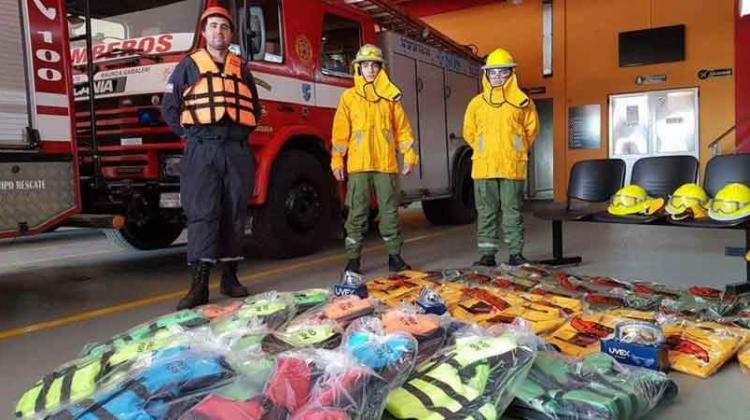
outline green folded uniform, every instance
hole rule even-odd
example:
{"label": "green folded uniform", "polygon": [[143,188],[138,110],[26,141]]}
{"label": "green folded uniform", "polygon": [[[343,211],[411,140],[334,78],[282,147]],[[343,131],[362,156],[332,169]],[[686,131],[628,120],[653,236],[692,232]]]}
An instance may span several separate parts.
{"label": "green folded uniform", "polygon": [[677,385],[663,373],[640,368],[626,367],[619,364],[611,357],[602,353],[595,353],[577,361],[554,352],[540,352],[525,380],[515,391],[516,398],[510,408],[510,413],[523,419],[553,419],[558,420],[593,419],[623,420],[641,418],[662,401],[673,398],[677,393]]}

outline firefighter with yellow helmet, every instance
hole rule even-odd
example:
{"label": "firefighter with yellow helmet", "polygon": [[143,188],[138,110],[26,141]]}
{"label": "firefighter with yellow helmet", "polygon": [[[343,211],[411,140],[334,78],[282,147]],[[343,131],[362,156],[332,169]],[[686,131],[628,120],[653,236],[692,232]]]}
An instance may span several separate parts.
{"label": "firefighter with yellow helmet", "polygon": [[482,92],[469,103],[465,116],[463,134],[466,141],[473,150],[472,163],[476,207],[478,215],[477,235],[480,260],[474,264],[484,266],[496,266],[495,255],[499,249],[499,236],[501,223],[505,241],[509,247],[510,257],[508,263],[512,265],[520,265],[527,262],[522,253],[524,242],[523,220],[521,211],[524,182],[527,175],[528,153],[539,131],[538,115],[533,101],[519,88],[515,70],[516,64],[512,56],[508,51],[499,48],[490,53],[483,68]]}
{"label": "firefighter with yellow helmet", "polygon": [[238,261],[243,259],[242,249],[248,201],[254,186],[255,164],[248,142],[249,135],[254,130],[261,115],[261,109],[254,80],[246,64],[228,49],[235,28],[231,14],[223,7],[211,6],[201,15],[200,26],[206,46],[195,51],[177,65],[168,82],[162,104],[162,115],[174,133],[188,141],[181,163],[180,193],[188,225],[187,260],[192,269],[191,289],[178,303],[177,309],[191,308],[208,302],[209,292],[208,283],[211,267],[218,262],[224,263],[220,289],[223,294],[233,297],[248,296],[248,290],[239,283],[237,276]]}
{"label": "firefighter with yellow helmet", "polygon": [[400,174],[409,175],[419,160],[413,146],[415,142],[410,124],[400,101],[401,93],[398,87],[391,82],[386,72],[382,50],[375,45],[367,44],[361,47],[353,61],[354,86],[342,94],[333,122],[331,167],[335,180],[342,181],[348,176],[346,203],[348,207],[346,226],[345,248],[349,259],[345,271],[361,273],[360,257],[368,221],[370,199],[373,189],[376,195],[380,219],[379,229],[389,254],[388,261],[389,271],[396,272],[411,268],[400,255],[403,242],[398,219],[398,210],[400,189],[398,185],[399,168],[397,153],[403,154],[405,164]]}

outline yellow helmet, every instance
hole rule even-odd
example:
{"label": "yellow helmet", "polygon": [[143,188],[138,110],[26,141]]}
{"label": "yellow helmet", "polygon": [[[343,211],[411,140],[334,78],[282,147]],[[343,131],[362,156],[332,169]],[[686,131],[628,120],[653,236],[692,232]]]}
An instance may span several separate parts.
{"label": "yellow helmet", "polygon": [[709,201],[708,196],[705,191],[700,185],[693,183],[687,183],[677,188],[669,198],[668,202],[665,207],[666,212],[672,215],[678,215],[685,212],[687,209],[691,209],[693,213],[705,213]]}
{"label": "yellow helmet", "polygon": [[712,201],[709,210],[709,218],[720,221],[733,221],[750,216],[750,187],[740,183],[730,183],[720,189]]}
{"label": "yellow helmet", "polygon": [[373,61],[381,63],[385,62],[382,50],[378,47],[372,44],[365,44],[359,49],[355,58],[352,63],[359,63],[367,61]]}
{"label": "yellow helmet", "polygon": [[515,67],[517,63],[515,63],[512,55],[506,50],[501,48],[497,48],[488,55],[485,65],[481,68],[484,70],[492,68],[500,68]]}
{"label": "yellow helmet", "polygon": [[648,196],[646,191],[640,185],[630,184],[620,189],[612,198],[607,211],[611,214],[620,216],[629,215],[650,215],[663,208],[664,200],[660,198],[656,199]]}

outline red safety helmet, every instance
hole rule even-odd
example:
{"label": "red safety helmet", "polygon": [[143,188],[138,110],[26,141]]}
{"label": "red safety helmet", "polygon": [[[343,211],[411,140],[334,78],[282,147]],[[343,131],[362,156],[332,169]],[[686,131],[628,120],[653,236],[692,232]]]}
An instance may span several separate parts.
{"label": "red safety helmet", "polygon": [[209,17],[214,16],[219,16],[223,17],[228,20],[233,31],[235,26],[233,18],[230,12],[225,8],[221,6],[210,6],[205,9],[200,18],[200,26],[202,31],[206,21]]}

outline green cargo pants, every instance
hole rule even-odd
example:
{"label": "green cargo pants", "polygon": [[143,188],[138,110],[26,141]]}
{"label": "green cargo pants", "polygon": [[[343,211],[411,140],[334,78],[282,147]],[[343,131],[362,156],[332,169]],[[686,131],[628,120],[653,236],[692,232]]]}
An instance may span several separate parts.
{"label": "green cargo pants", "polygon": [[352,259],[360,257],[364,238],[367,232],[370,200],[373,187],[376,193],[379,215],[379,229],[381,236],[384,240],[389,255],[400,254],[403,242],[400,230],[398,215],[399,196],[400,192],[397,174],[376,172],[362,172],[349,175],[347,187],[348,188],[346,201],[348,208],[348,215],[345,225],[346,234],[345,246],[348,257]]}
{"label": "green cargo pants", "polygon": [[521,212],[524,181],[495,178],[489,179],[474,179],[476,209],[478,214],[477,229],[478,246],[480,255],[495,255],[499,249],[500,223],[500,214],[502,214],[502,227],[505,241],[508,245],[510,255],[522,253],[524,242],[523,216]]}

